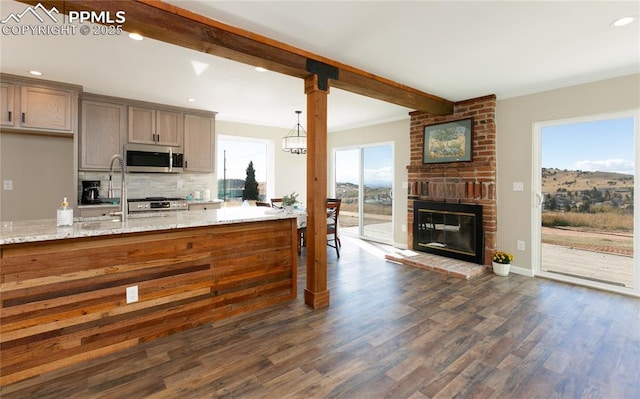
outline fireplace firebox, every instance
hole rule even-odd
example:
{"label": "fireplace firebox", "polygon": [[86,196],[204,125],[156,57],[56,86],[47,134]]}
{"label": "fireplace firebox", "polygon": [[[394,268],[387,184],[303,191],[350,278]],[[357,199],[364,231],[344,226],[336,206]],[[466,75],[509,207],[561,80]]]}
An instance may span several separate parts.
{"label": "fireplace firebox", "polygon": [[484,252],[482,214],[482,205],[426,201],[414,201],[413,218],[413,249],[421,251],[475,263],[483,264]]}

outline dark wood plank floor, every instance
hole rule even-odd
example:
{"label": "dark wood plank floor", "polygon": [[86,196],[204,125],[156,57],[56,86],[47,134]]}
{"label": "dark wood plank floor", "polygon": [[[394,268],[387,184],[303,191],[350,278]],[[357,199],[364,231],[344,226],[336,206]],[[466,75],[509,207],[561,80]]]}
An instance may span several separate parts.
{"label": "dark wood plank floor", "polygon": [[248,315],[182,332],[111,355],[4,387],[0,392],[2,399],[21,398],[339,398],[640,398],[640,299],[570,285],[515,275],[504,278],[488,274],[470,282],[415,268],[387,262],[356,245],[354,240],[344,239],[340,260],[335,259],[335,250],[328,248],[331,307],[315,311],[304,306],[302,292],[305,280],[304,253],[299,267],[300,293],[297,300]]}

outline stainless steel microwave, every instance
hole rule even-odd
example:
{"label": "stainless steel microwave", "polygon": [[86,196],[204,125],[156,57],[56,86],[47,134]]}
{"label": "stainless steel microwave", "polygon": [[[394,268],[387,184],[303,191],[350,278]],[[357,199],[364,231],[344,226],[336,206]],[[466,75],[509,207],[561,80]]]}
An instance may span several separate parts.
{"label": "stainless steel microwave", "polygon": [[184,158],[180,148],[149,144],[128,144],[126,148],[126,166],[127,172],[175,173],[179,173],[183,172],[183,166]]}

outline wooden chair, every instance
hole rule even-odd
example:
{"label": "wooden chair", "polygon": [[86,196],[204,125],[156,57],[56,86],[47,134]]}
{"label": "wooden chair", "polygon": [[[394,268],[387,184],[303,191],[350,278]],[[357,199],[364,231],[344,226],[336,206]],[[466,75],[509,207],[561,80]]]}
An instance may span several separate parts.
{"label": "wooden chair", "polygon": [[[326,208],[327,206],[327,245],[332,247],[336,249],[338,259],[340,256],[339,248],[341,247],[341,243],[338,232],[338,220],[341,203],[341,199],[328,198]],[[332,236],[331,238],[328,236]]]}
{"label": "wooden chair", "polygon": [[273,206],[269,203],[265,202],[260,202],[256,201],[256,206],[261,207],[271,207]]}
{"label": "wooden chair", "polygon": [[273,208],[282,209],[283,209],[283,198],[271,198],[270,203],[271,201],[271,205]]}

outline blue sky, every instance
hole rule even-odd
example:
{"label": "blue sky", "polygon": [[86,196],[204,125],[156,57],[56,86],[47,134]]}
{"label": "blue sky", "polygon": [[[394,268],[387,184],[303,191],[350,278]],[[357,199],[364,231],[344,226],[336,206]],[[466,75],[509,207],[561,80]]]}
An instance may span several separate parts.
{"label": "blue sky", "polygon": [[[393,178],[393,160],[392,147],[388,145],[365,147],[364,156],[364,176],[365,184],[372,186],[384,186],[391,185]],[[359,181],[358,172],[359,174],[359,149],[337,150],[336,161],[338,165],[336,168],[336,182],[348,182],[357,184]]]}
{"label": "blue sky", "polygon": [[542,167],[573,170],[614,172],[628,174],[634,174],[634,121],[632,117],[621,118],[547,127],[542,129]]}
{"label": "blue sky", "polygon": [[240,140],[236,141],[232,140],[219,140],[217,152],[217,179],[223,179],[223,151],[226,150],[226,179],[234,178],[241,179],[246,179],[246,170],[250,161],[253,161],[256,179],[259,182],[265,182],[267,173],[266,160],[266,144],[257,142],[245,141]]}

